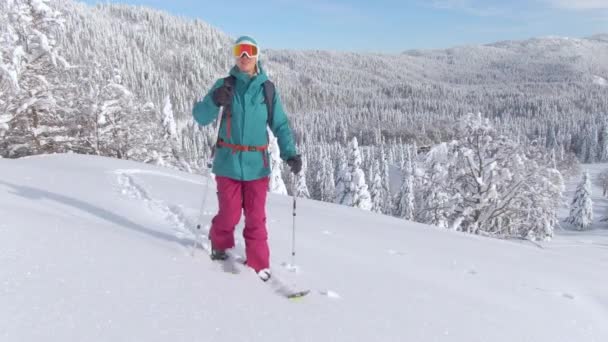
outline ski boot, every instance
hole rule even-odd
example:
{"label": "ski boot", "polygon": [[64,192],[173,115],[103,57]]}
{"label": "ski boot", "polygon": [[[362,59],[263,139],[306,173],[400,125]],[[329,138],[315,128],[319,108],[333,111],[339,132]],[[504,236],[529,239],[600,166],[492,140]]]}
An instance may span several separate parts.
{"label": "ski boot", "polygon": [[260,278],[262,281],[267,282],[271,277],[271,272],[269,268],[265,268],[256,273]]}
{"label": "ski boot", "polygon": [[210,257],[211,257],[212,260],[220,260],[220,261],[229,259],[228,258],[228,255],[225,250],[218,249],[212,248]]}

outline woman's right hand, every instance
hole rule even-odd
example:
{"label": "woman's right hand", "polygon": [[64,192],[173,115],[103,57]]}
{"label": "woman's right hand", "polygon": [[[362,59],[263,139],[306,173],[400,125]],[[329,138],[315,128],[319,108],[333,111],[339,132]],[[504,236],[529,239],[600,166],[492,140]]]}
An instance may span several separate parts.
{"label": "woman's right hand", "polygon": [[225,85],[216,89],[213,94],[213,100],[216,105],[216,106],[220,107],[222,106],[226,107],[230,105],[232,100],[232,93],[231,88]]}

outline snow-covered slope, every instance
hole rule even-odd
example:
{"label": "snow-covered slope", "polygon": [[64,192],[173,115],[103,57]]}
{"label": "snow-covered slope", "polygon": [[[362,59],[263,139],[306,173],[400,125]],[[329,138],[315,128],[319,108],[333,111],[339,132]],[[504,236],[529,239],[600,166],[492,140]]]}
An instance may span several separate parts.
{"label": "snow-covered slope", "polygon": [[[236,275],[211,262],[200,249],[192,258],[190,226],[195,223],[206,178],[130,162],[89,156],[57,155],[15,160],[0,159],[0,341],[424,341],[608,341],[608,274],[608,237],[597,233],[592,243],[571,246],[547,243],[544,249],[527,243],[488,239],[438,229],[349,208],[305,200],[298,201],[296,274],[286,270],[281,264],[291,262],[291,198],[283,196],[270,196],[268,218],[273,265],[278,277],[291,286],[309,288],[314,292],[298,302],[286,301],[244,268]],[[204,219],[207,224],[217,206],[210,190]],[[242,254],[242,243],[235,253]]]}

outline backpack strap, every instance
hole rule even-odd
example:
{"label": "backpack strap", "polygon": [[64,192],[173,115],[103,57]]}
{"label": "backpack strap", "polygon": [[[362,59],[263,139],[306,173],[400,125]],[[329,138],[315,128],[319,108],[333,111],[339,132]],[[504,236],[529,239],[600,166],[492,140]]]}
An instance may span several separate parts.
{"label": "backpack strap", "polygon": [[275,85],[270,80],[266,80],[262,85],[266,104],[268,113],[268,118],[267,122],[269,127],[272,127],[273,122],[274,110]]}
{"label": "backpack strap", "polygon": [[233,91],[236,81],[236,77],[232,75],[231,75],[224,78],[224,85],[228,86],[233,93]]}
{"label": "backpack strap", "polygon": [[[224,108],[224,111],[226,115],[226,125],[227,139],[230,139],[231,135],[231,124],[232,112],[231,114],[232,109],[231,106],[226,107],[228,108]],[[236,77],[232,75],[229,76],[224,78],[224,87],[227,87],[231,95],[233,96],[236,81]]]}

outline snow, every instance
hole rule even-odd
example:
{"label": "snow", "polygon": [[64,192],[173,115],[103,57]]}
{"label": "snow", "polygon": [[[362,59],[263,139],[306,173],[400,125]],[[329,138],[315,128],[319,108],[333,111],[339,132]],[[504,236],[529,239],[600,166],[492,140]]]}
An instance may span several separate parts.
{"label": "snow", "polygon": [[47,14],[47,12],[50,16],[54,11],[47,5],[48,1],[49,0],[31,0],[31,4],[33,8],[36,12]]}
{"label": "snow", "polygon": [[0,114],[0,124],[5,124],[9,122],[13,117],[11,114]]}
{"label": "snow", "polygon": [[[0,341],[466,341],[608,341],[608,287],[608,229],[597,220],[590,231],[577,232],[566,227],[550,242],[543,242],[541,248],[526,242],[497,240],[439,229],[353,208],[302,199],[298,201],[295,263],[291,259],[292,202],[290,196],[269,195],[268,218],[273,270],[277,276],[295,287],[312,289],[311,294],[297,302],[281,298],[249,270],[236,274],[224,271],[221,265],[212,262],[200,249],[191,256],[192,236],[188,229],[196,220],[207,180],[200,176],[128,161],[91,156],[60,155],[0,160]],[[206,226],[216,209],[215,192],[209,190],[203,217]],[[241,224],[235,253],[242,255]],[[589,171],[593,181],[599,172]],[[594,197],[594,204],[607,202]]]}
{"label": "snow", "polygon": [[0,72],[3,72],[1,73],[7,76],[5,76],[9,80],[11,85],[14,89],[18,89],[18,77],[16,72],[12,66],[4,64],[0,61]]}
{"label": "snow", "polygon": [[608,86],[608,82],[605,78],[595,75],[593,75],[593,83],[600,86]]}

